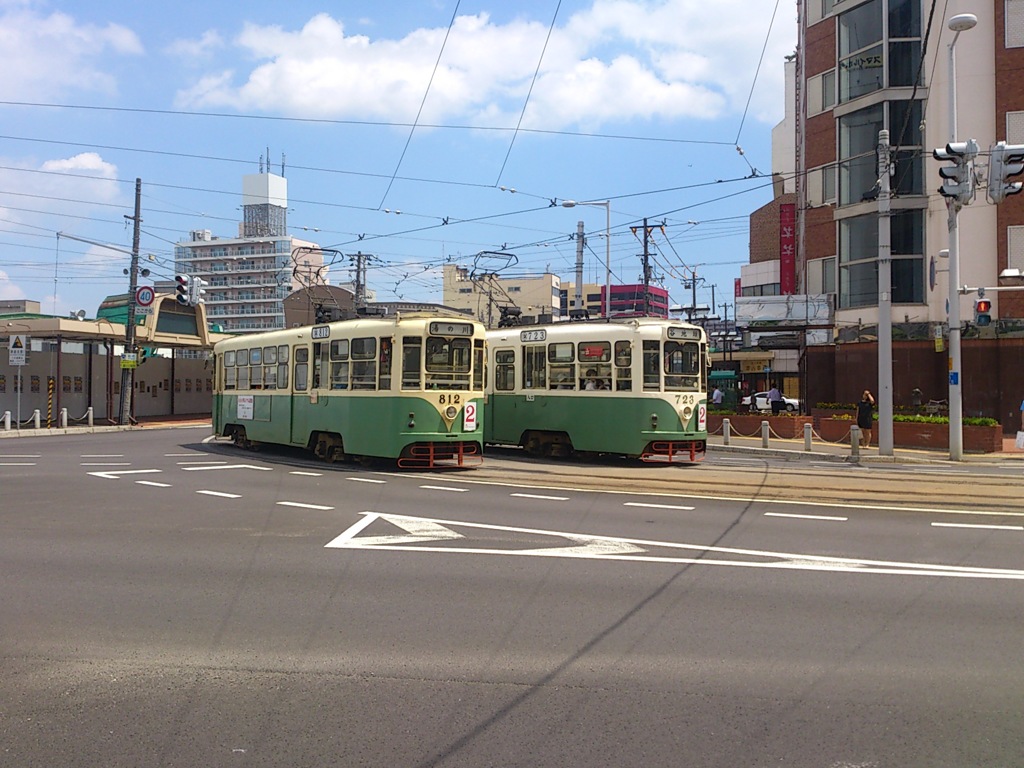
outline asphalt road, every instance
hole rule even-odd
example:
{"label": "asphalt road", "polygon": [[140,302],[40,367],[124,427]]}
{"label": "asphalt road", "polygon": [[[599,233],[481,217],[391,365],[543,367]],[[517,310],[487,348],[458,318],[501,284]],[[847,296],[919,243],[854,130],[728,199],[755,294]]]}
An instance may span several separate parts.
{"label": "asphalt road", "polygon": [[707,463],[699,467],[640,467],[621,462],[539,464],[513,455],[493,458],[481,470],[427,474],[317,463],[290,452],[243,453],[223,444],[204,444],[205,430],[148,431],[5,441],[0,447],[0,764],[15,766],[801,766],[1019,766],[1024,752],[1024,665],[1020,664],[1024,524],[1019,473],[919,475],[902,466],[884,470],[764,461]]}

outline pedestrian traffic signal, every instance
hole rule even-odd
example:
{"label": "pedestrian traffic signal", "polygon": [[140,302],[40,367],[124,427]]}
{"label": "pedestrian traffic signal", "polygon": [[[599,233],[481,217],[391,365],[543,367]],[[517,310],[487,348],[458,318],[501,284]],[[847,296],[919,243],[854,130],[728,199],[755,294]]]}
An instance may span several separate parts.
{"label": "pedestrian traffic signal", "polygon": [[179,274],[175,276],[176,288],[176,300],[179,304],[187,306],[192,304],[192,288],[190,276],[185,274]]}
{"label": "pedestrian traffic signal", "polygon": [[989,148],[991,152],[989,165],[988,194],[990,201],[997,204],[1003,202],[1007,196],[1021,192],[1024,185],[1020,182],[1012,182],[1008,180],[1024,172],[1024,145],[1009,145],[1001,141]]}
{"label": "pedestrian traffic signal", "polygon": [[969,204],[974,195],[974,178],[973,161],[979,152],[977,143],[973,138],[965,142],[949,142],[944,149],[940,148],[933,150],[933,157],[937,160],[944,162],[951,162],[952,165],[939,167],[939,174],[943,181],[942,185],[938,191],[945,197],[952,199],[961,206]]}
{"label": "pedestrian traffic signal", "polygon": [[975,324],[979,327],[990,326],[992,318],[991,317],[992,303],[991,299],[980,297],[974,300],[974,312]]}

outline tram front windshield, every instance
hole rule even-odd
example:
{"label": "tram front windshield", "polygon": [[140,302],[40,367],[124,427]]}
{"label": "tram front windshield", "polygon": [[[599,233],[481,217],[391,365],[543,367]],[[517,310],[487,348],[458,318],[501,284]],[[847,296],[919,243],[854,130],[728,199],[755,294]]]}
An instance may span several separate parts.
{"label": "tram front windshield", "polygon": [[700,345],[696,342],[670,341],[665,342],[664,349],[665,368],[664,387],[666,391],[698,391],[700,383],[701,365]]}
{"label": "tram front windshield", "polygon": [[452,338],[429,336],[426,340],[426,354],[425,363],[427,389],[456,389],[469,390],[472,355],[471,338]]}

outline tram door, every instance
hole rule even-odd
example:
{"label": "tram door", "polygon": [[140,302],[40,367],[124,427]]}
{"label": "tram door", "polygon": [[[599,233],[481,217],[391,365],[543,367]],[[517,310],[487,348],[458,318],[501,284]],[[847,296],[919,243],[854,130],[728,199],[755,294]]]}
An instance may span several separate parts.
{"label": "tram door", "polygon": [[289,415],[290,429],[290,442],[294,444],[300,443],[304,444],[308,437],[308,432],[303,423],[303,414],[307,413],[309,409],[307,405],[310,382],[309,373],[309,348],[305,346],[295,346],[292,351],[292,394],[290,398],[290,411]]}

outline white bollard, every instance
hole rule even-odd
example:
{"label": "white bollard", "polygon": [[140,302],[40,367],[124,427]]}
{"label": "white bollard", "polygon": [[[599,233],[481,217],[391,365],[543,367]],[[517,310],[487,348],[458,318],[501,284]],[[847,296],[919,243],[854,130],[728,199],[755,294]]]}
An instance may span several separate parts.
{"label": "white bollard", "polygon": [[762,448],[769,448],[769,430],[770,428],[768,420],[763,420],[761,423]]}
{"label": "white bollard", "polygon": [[804,451],[809,452],[812,450],[812,425],[809,423],[804,423]]}
{"label": "white bollard", "polygon": [[11,412],[8,410],[3,413],[3,429],[8,432],[11,428]]}
{"label": "white bollard", "polygon": [[731,431],[731,421],[727,418],[723,418],[723,445],[727,446],[730,445]]}
{"label": "white bollard", "polygon": [[59,424],[61,429],[67,429],[68,425],[68,412],[66,407],[62,407],[60,411],[59,416]]}
{"label": "white bollard", "polygon": [[35,409],[33,413],[33,426],[36,430],[40,429],[40,409]]}
{"label": "white bollard", "polygon": [[92,405],[87,408],[86,414],[87,424],[90,428],[93,427],[93,415],[94,411]]}
{"label": "white bollard", "polygon": [[859,459],[860,454],[861,434],[861,429],[856,425],[852,425],[850,434],[851,444],[851,456],[854,460]]}

